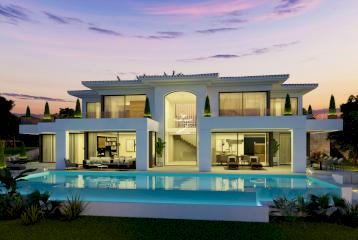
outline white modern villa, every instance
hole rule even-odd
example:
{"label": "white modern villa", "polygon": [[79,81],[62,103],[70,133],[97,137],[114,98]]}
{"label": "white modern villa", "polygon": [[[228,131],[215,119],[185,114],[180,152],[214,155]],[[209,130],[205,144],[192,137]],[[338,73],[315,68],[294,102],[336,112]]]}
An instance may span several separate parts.
{"label": "white modern villa", "polygon": [[[238,162],[241,167],[254,161],[265,167],[290,166],[293,173],[304,173],[306,169],[306,160],[310,133],[337,131],[343,129],[342,119],[326,119],[322,120],[308,119],[302,112],[303,95],[317,88],[318,84],[311,83],[303,84],[285,84],[290,75],[276,75],[220,77],[218,73],[208,73],[190,75],[179,74],[150,76],[142,75],[133,80],[87,81],[81,82],[89,90],[68,91],[69,94],[82,100],[82,118],[74,119],[57,119],[53,122],[41,122],[35,125],[20,125],[21,134],[35,134],[40,136],[40,155],[43,162],[56,162],[56,169],[66,169],[66,160],[79,164],[104,163],[108,165],[126,162],[132,164],[137,171],[146,171],[152,168],[164,166],[193,166],[200,172],[210,172],[214,166],[224,166],[229,161]],[[159,137],[166,143],[163,156],[159,161],[156,157],[156,142]],[[285,97],[289,93],[292,109],[292,116],[284,116]],[[207,96],[210,101],[211,117],[204,116],[204,107]],[[151,117],[143,117],[147,97],[150,105]],[[272,144],[278,144],[278,150],[273,152]]]}

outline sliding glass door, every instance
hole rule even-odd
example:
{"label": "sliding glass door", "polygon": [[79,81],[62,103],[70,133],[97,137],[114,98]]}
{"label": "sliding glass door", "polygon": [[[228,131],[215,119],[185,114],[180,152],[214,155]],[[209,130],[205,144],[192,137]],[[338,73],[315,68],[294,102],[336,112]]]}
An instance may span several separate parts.
{"label": "sliding glass door", "polygon": [[212,150],[213,154],[212,159],[212,165],[220,165],[227,162],[229,156],[234,156],[238,159],[245,160],[247,165],[254,157],[258,162],[265,166],[269,165],[268,162],[267,146],[268,140],[268,133],[251,133],[231,132],[223,133],[212,133],[212,139],[213,143]]}

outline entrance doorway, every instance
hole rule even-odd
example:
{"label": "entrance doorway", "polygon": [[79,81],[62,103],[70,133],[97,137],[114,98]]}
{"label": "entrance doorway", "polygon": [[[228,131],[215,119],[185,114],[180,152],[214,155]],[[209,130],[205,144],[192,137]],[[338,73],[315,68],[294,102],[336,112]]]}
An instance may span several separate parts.
{"label": "entrance doorway", "polygon": [[197,165],[197,133],[196,124],[197,120],[196,111],[196,97],[194,94],[187,92],[175,92],[167,95],[165,98],[165,140],[166,144],[165,153],[165,165],[191,165],[189,166]]}

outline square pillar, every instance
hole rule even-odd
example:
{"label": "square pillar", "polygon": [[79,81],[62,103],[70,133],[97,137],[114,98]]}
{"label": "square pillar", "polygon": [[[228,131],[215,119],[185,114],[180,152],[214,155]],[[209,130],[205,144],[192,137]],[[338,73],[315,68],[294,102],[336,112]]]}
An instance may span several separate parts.
{"label": "square pillar", "polygon": [[198,143],[199,149],[198,153],[199,167],[199,171],[202,172],[210,172],[212,167],[211,160],[211,131],[208,129],[200,129],[199,134]]}
{"label": "square pillar", "polygon": [[58,170],[62,170],[66,168],[65,161],[64,161],[67,157],[68,159],[68,142],[69,138],[68,137],[68,133],[65,131],[60,131],[56,132],[56,151],[55,155],[56,157],[56,169]]}
{"label": "square pillar", "polygon": [[137,130],[136,133],[136,170],[141,171],[147,171],[149,168],[149,132],[146,130]]}
{"label": "square pillar", "polygon": [[307,158],[306,153],[306,146],[307,148],[306,141],[306,130],[304,129],[293,129],[291,133],[291,160],[292,162],[291,167],[291,171],[294,173],[305,173],[306,171]]}

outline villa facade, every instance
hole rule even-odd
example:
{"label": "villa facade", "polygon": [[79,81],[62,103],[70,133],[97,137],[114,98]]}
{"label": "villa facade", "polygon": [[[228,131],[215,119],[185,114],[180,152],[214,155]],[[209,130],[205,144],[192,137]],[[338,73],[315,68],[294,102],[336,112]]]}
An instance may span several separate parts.
{"label": "villa facade", "polygon": [[[253,161],[268,167],[274,167],[283,165],[291,166],[291,172],[301,173],[306,171],[306,159],[309,134],[342,130],[342,119],[330,119],[322,120],[308,119],[302,112],[302,103],[304,95],[318,87],[318,84],[285,84],[290,75],[241,76],[237,77],[220,77],[218,73],[186,75],[181,74],[148,76],[140,76],[135,80],[87,81],[81,82],[88,90],[69,91],[68,94],[82,99],[82,119],[58,119],[53,122],[41,122],[35,125],[20,125],[21,134],[38,134],[40,138],[40,155],[42,160],[48,162],[56,162],[56,169],[64,169],[66,165],[64,159],[80,164],[87,159],[109,158],[111,163],[117,161],[135,161],[136,170],[142,171],[161,166],[197,166],[199,172],[210,172],[213,166],[221,166],[233,158],[243,166]],[[166,143],[161,163],[156,156],[155,145],[158,138],[163,139]],[[293,116],[284,116],[285,97],[289,93]],[[204,117],[204,106],[207,95],[210,101],[211,117]],[[144,117],[145,99],[149,99],[151,118]],[[273,145],[278,146],[275,151]]]}

